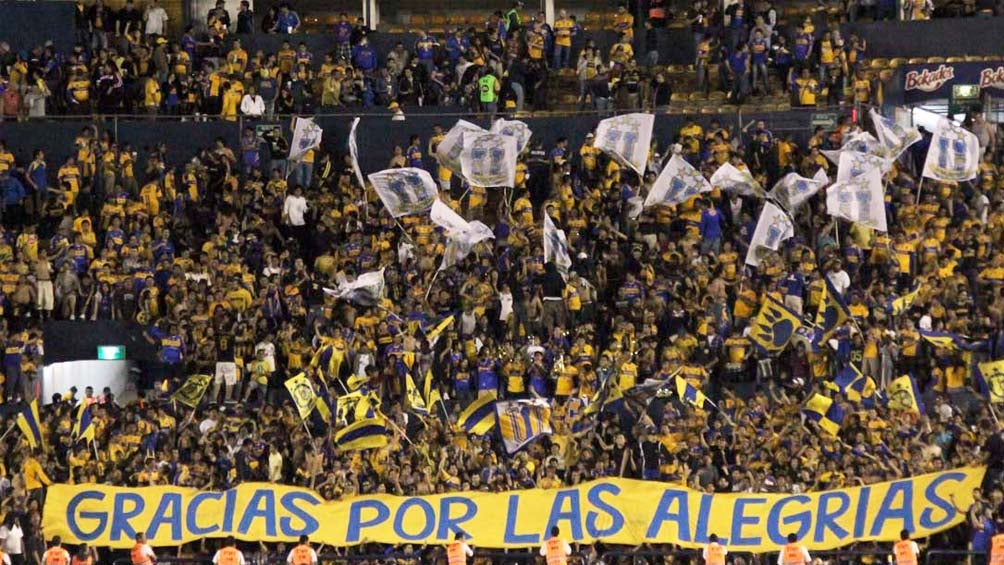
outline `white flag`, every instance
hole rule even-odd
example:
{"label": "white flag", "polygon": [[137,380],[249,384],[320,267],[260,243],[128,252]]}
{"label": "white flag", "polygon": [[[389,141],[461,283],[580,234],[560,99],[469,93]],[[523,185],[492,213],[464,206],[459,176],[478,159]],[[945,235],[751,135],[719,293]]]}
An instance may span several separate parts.
{"label": "white flag", "polygon": [[873,136],[869,133],[864,131],[857,131],[847,135],[842,144],[840,150],[821,150],[820,152],[829,160],[835,164],[839,164],[839,158],[841,153],[847,151],[851,151],[879,156],[884,158],[888,158],[888,152],[884,146]]}
{"label": "white flag", "polygon": [[758,266],[766,250],[777,251],[782,242],[794,236],[795,231],[791,218],[782,209],[767,200],[764,205],[753,235],[745,261],[746,265]]}
{"label": "white flag", "polygon": [[498,119],[492,125],[490,132],[501,135],[514,138],[517,142],[518,153],[522,154],[528,145],[532,136],[532,132],[526,123],[518,120],[512,120]]}
{"label": "white flag", "polygon": [[312,119],[296,117],[294,121],[294,130],[288,159],[292,161],[298,161],[309,151],[320,146],[322,138],[322,128],[315,123]]}
{"label": "white flag", "polygon": [[428,171],[416,168],[399,168],[395,169],[387,169],[367,176],[374,189],[388,210],[395,218],[407,215],[427,212],[438,198],[438,188]]}
{"label": "white flag", "polygon": [[462,136],[461,169],[463,177],[472,185],[486,187],[512,187],[515,183],[516,166],[519,153],[516,138],[485,132],[465,132]]}
{"label": "white flag", "polygon": [[922,176],[942,181],[955,182],[969,180],[977,176],[979,167],[980,153],[978,138],[972,133],[955,124],[946,118],[941,118],[936,126],[927,155]]}
{"label": "white flag", "polygon": [[876,155],[857,152],[855,151],[841,151],[839,159],[836,180],[838,182],[846,182],[852,178],[868,172],[874,168],[878,168],[881,174],[888,172],[891,168],[893,161]]}
{"label": "white flag", "polygon": [[567,279],[568,269],[572,266],[572,261],[569,254],[569,248],[566,236],[563,230],[557,229],[549,215],[545,213],[544,218],[543,238],[544,256],[545,263],[550,262],[554,263],[562,277]]}
{"label": "white flag", "polygon": [[463,120],[458,120],[457,122],[437,145],[435,156],[440,165],[445,167],[458,175],[462,175],[461,159],[461,155],[463,148],[463,134],[466,132],[477,132],[484,133],[486,130],[470,122]]}
{"label": "white flag", "polygon": [[365,188],[365,183],[364,176],[358,161],[358,149],[356,135],[356,130],[361,118],[356,117],[353,121],[350,131],[348,142],[351,161],[351,165],[360,187]]}
{"label": "white flag", "polygon": [[812,179],[816,181],[821,182],[824,186],[830,182],[828,177],[824,168],[820,167],[813,176]]}
{"label": "white flag", "polygon": [[762,187],[748,171],[743,171],[734,166],[730,163],[726,162],[719,167],[712,176],[710,180],[711,185],[727,192],[735,192],[741,195],[763,197],[765,192]]}
{"label": "white flag", "polygon": [[827,210],[830,215],[868,226],[882,232],[887,232],[887,227],[881,169],[873,167],[867,171],[844,181],[838,181],[827,189]]}
{"label": "white flag", "polygon": [[871,109],[870,114],[879,142],[886,150],[887,156],[891,159],[896,159],[910,146],[923,139],[917,128],[901,126],[891,119],[881,116],[875,109]]}
{"label": "white flag", "polygon": [[470,224],[456,212],[440,199],[437,198],[433,203],[430,212],[430,218],[432,222],[446,230],[448,237],[470,229]]}
{"label": "white flag", "polygon": [[327,294],[362,305],[373,305],[379,303],[384,297],[385,290],[384,269],[377,271],[368,272],[360,275],[353,281],[340,284],[337,289],[324,288],[323,291]]}
{"label": "white flag", "polygon": [[713,187],[703,175],[678,154],[674,154],[667,163],[651,188],[644,202],[644,207],[659,205],[674,205],[685,201],[695,195],[711,191]]}
{"label": "white flag", "polygon": [[650,114],[634,113],[605,119],[600,122],[595,131],[595,138],[594,147],[606,153],[620,163],[632,169],[640,176],[644,175],[650,147],[654,122],[654,116]]}
{"label": "white flag", "polygon": [[444,270],[460,262],[467,257],[478,243],[495,237],[491,229],[482,222],[476,220],[468,223],[467,229],[451,234],[449,238],[439,270]]}
{"label": "white flag", "polygon": [[795,173],[790,173],[778,181],[767,195],[789,213],[793,213],[810,198],[814,195],[828,182],[824,171],[822,178],[815,176],[811,179],[803,177]]}

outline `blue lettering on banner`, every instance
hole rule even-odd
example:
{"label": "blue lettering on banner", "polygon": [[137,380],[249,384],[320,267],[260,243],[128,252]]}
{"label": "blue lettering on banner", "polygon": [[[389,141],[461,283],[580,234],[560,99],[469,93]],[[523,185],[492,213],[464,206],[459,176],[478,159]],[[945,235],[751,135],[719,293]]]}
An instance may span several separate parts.
{"label": "blue lettering on banner", "polygon": [[[567,521],[570,527],[571,534],[571,538],[575,540],[583,539],[582,523],[581,518],[581,505],[578,489],[570,490],[558,491],[552,503],[549,520],[544,532],[549,532],[553,526],[558,525],[559,522]],[[566,501],[568,501],[569,509],[564,509]],[[563,527],[561,531],[567,531]]]}
{"label": "blue lettering on banner", "polygon": [[[663,522],[672,521],[677,523],[678,538],[682,541],[690,541],[689,512],[688,492],[666,489],[663,494],[646,533],[646,539],[658,539]],[[671,511],[674,505],[678,507],[676,511]]]}
{"label": "blue lettering on banner", "polygon": [[105,512],[81,512],[78,519],[97,520],[97,524],[93,530],[87,531],[82,530],[81,526],[78,522],[77,509],[80,504],[87,500],[93,500],[97,502],[103,501],[105,497],[103,493],[95,491],[84,491],[71,498],[67,505],[66,516],[66,521],[71,532],[79,539],[85,543],[98,538],[107,525],[108,517]]}
{"label": "blue lettering on banner", "polygon": [[[393,524],[393,528],[396,535],[402,539],[408,541],[419,541],[428,538],[432,533],[435,527],[436,518],[435,511],[430,503],[423,499],[417,497],[413,497],[405,500],[398,508],[396,512]],[[423,527],[417,534],[409,534],[404,529],[404,520],[408,511],[413,507],[419,507],[424,514]]]}
{"label": "blue lettering on banner", "polygon": [[779,545],[785,545],[788,532],[780,532],[780,525],[791,526],[794,522],[799,524],[795,533],[799,539],[803,538],[809,531],[812,519],[811,512],[807,510],[781,518],[784,508],[792,503],[805,505],[812,501],[810,497],[803,495],[797,495],[784,498],[776,502],[768,513],[767,524],[767,534],[772,543]]}
{"label": "blue lettering on banner", "polygon": [[[390,515],[390,511],[387,505],[377,500],[362,500],[351,503],[349,514],[349,521],[347,528],[346,541],[349,543],[357,543],[361,541],[361,531],[365,528],[373,527],[387,520]],[[376,516],[370,519],[363,520],[363,510],[376,510]]]}
{"label": "blue lettering on banner", "polygon": [[[713,495],[702,492],[698,516],[695,536],[693,541],[697,543],[710,543],[709,535],[713,532],[708,531],[709,527],[711,508],[713,500]],[[719,536],[718,541],[724,545],[728,545],[728,539],[724,536]]]}
{"label": "blue lettering on banner", "polygon": [[[318,506],[322,502],[312,495],[301,492],[290,492],[280,497],[280,505],[292,516],[283,516],[280,520],[280,528],[284,535],[291,538],[303,535],[310,535],[317,531],[319,527],[317,519],[313,517],[309,511],[298,507],[297,502],[306,502],[312,507]],[[302,522],[302,527],[296,528],[292,526],[294,518]]]}
{"label": "blue lettering on banner", "polygon": [[[878,536],[881,532],[886,520],[899,519],[902,523],[902,529],[913,531],[913,485],[911,481],[898,481],[891,484],[883,499],[873,523],[870,536]],[[902,498],[899,505],[894,505],[901,494]]]}
{"label": "blue lettering on banner", "polygon": [[[815,528],[813,538],[815,542],[822,542],[826,537],[827,530],[831,531],[833,535],[842,540],[848,537],[849,532],[838,524],[837,520],[849,509],[851,502],[850,498],[846,493],[837,491],[838,492],[825,492],[820,495],[818,502],[818,507]],[[838,500],[840,503],[836,509],[830,511],[829,504],[830,500]]]}
{"label": "blue lettering on banner", "polygon": [[[135,539],[136,531],[129,522],[129,520],[139,515],[143,512],[145,505],[144,498],[139,494],[126,492],[116,494],[113,503],[113,517],[109,533],[111,540],[116,541],[122,539]],[[126,510],[126,502],[132,502],[131,508]]]}
{"label": "blue lettering on banner", "polygon": [[927,487],[924,494],[927,501],[944,513],[944,517],[939,520],[932,519],[933,512],[932,508],[926,508],[921,512],[919,523],[921,527],[931,529],[937,529],[950,522],[955,516],[957,511],[953,503],[941,497],[938,492],[938,487],[947,481],[960,482],[965,480],[965,474],[954,472],[948,472],[934,479]]}
{"label": "blue lettering on banner", "polygon": [[182,496],[178,493],[165,493],[162,497],[159,504],[152,517],[146,531],[146,537],[149,539],[157,539],[157,533],[162,524],[167,524],[170,528],[171,533],[169,539],[174,540],[182,540]]}
{"label": "blue lettering on banner", "polygon": [[225,492],[224,524],[222,528],[224,532],[233,532],[234,529],[233,524],[236,513],[236,502],[237,490],[231,489]]}
{"label": "blue lettering on banner", "polygon": [[[442,540],[448,540],[452,538],[452,534],[459,532],[467,533],[460,525],[474,518],[478,510],[476,504],[468,498],[456,496],[447,496],[440,499],[440,516],[437,534],[437,539]],[[464,507],[464,513],[458,517],[451,516],[451,508],[455,505],[460,505]]]}
{"label": "blue lettering on banner", "polygon": [[520,534],[516,533],[515,529],[517,522],[519,499],[519,494],[513,494],[508,497],[508,503],[505,528],[504,533],[504,542],[512,544],[534,545],[540,542],[540,534]]}
{"label": "blue lettering on banner", "polygon": [[758,545],[762,542],[760,536],[745,538],[742,534],[743,527],[747,525],[755,525],[759,523],[760,519],[756,516],[745,516],[746,506],[762,505],[766,503],[767,499],[762,497],[755,497],[753,498],[740,498],[736,500],[733,509],[731,539],[733,545]]}
{"label": "blue lettering on banner", "polygon": [[251,529],[254,520],[260,518],[265,521],[265,531],[267,536],[272,537],[276,536],[276,516],[275,493],[270,489],[266,490],[260,489],[255,491],[247,505],[240,523],[238,530],[241,534],[247,534]]}
{"label": "blue lettering on banner", "polygon": [[186,523],[189,531],[196,536],[207,536],[219,531],[220,527],[218,523],[214,523],[210,526],[204,527],[199,526],[198,521],[198,510],[201,504],[205,500],[219,500],[224,497],[224,493],[218,492],[201,492],[194,495],[187,509],[186,516]]}
{"label": "blue lettering on banner", "polygon": [[602,499],[601,494],[608,493],[616,496],[620,494],[621,490],[617,485],[605,483],[599,483],[590,488],[587,495],[588,502],[598,510],[604,513],[609,517],[611,524],[608,528],[600,529],[597,523],[600,517],[599,513],[591,511],[586,514],[586,528],[591,538],[598,538],[615,535],[624,527],[624,516],[616,507]]}
{"label": "blue lettering on banner", "polygon": [[861,488],[855,515],[854,538],[860,538],[864,536],[864,531],[868,515],[868,508],[870,500],[871,490],[871,486],[865,486]]}

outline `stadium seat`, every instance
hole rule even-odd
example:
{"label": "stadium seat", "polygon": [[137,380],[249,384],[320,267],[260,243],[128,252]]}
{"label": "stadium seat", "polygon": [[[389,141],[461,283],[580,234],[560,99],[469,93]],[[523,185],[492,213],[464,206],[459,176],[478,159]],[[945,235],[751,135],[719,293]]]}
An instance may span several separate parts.
{"label": "stadium seat", "polygon": [[885,58],[875,58],[870,61],[869,65],[871,68],[875,68],[879,69],[889,67],[889,60]]}
{"label": "stadium seat", "polygon": [[941,63],[947,62],[945,61],[947,60],[943,57],[937,56],[933,56],[927,58],[926,62],[930,64]]}
{"label": "stadium seat", "polygon": [[420,14],[413,14],[408,18],[408,22],[411,26],[424,27],[428,22],[424,15]]}
{"label": "stadium seat", "polygon": [[889,60],[889,68],[896,68],[903,65],[908,64],[908,60],[905,58],[894,58]]}
{"label": "stadium seat", "polygon": [[692,92],[689,96],[689,101],[693,102],[697,102],[706,100],[707,98],[703,92]]}
{"label": "stadium seat", "polygon": [[671,94],[670,101],[673,102],[686,102],[688,99],[688,94],[679,92],[675,92]]}
{"label": "stadium seat", "polygon": [[708,99],[710,101],[722,101],[727,99],[727,94],[722,91],[714,91],[709,94]]}
{"label": "stadium seat", "polygon": [[945,62],[950,63],[959,63],[964,62],[966,61],[966,57],[961,57],[954,56],[950,57],[946,57]]}
{"label": "stadium seat", "polygon": [[925,64],[928,62],[927,58],[923,57],[915,57],[907,59],[907,63],[910,64]]}
{"label": "stadium seat", "polygon": [[436,14],[429,17],[428,20],[430,26],[445,26],[447,23],[447,19],[444,15],[440,14]]}

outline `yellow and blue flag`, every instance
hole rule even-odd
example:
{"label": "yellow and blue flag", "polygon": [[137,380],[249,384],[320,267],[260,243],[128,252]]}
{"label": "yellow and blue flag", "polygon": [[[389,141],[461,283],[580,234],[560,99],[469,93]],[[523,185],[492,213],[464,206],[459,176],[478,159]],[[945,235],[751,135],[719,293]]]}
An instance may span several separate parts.
{"label": "yellow and blue flag", "polygon": [[44,436],[43,438],[37,398],[21,410],[16,419],[16,423],[24,435],[29,445],[32,449],[44,447]]}
{"label": "yellow and blue flag", "polygon": [[324,384],[323,379],[317,379],[316,401],[315,406],[318,413],[327,424],[331,421],[332,413],[332,402],[329,390],[325,383]]}
{"label": "yellow and blue flag", "polygon": [[193,409],[198,406],[213,380],[213,377],[206,375],[191,375],[185,382],[171,397],[171,400],[181,403]]}
{"label": "yellow and blue flag", "polygon": [[429,408],[424,399],[417,388],[410,372],[405,372],[406,386],[406,408],[411,411],[421,416],[427,416],[429,413]]}
{"label": "yellow and blue flag", "polygon": [[495,409],[496,395],[492,394],[480,397],[470,404],[460,415],[456,424],[458,429],[474,435],[485,435],[495,427],[496,421]]}
{"label": "yellow and blue flag", "polygon": [[924,405],[922,400],[915,380],[913,376],[908,373],[897,378],[890,382],[886,389],[886,402],[889,409],[896,410],[900,410],[918,413],[924,412]]}
{"label": "yellow and blue flag", "polygon": [[1004,403],[1004,360],[998,360],[978,364],[974,373],[974,378],[979,392],[992,403]]}
{"label": "yellow and blue flag", "polygon": [[387,428],[384,417],[359,420],[335,432],[334,441],[338,450],[347,451],[380,448],[388,445]]}
{"label": "yellow and blue flag", "polygon": [[435,411],[437,404],[445,417],[447,414],[445,404],[438,386],[433,384],[433,374],[430,368],[425,377],[423,388],[425,403],[429,411]]}
{"label": "yellow and blue flag", "polygon": [[544,435],[553,433],[551,422],[551,406],[546,400],[538,399],[529,400],[499,401],[495,403],[495,412],[497,416],[499,431],[508,454],[512,454]]}
{"label": "yellow and blue flag", "polygon": [[285,386],[288,390],[299,415],[302,420],[306,420],[316,405],[316,395],[310,380],[306,377],[304,373],[300,373],[284,381]]}
{"label": "yellow and blue flag", "polygon": [[825,340],[835,331],[846,323],[852,317],[846,303],[840,295],[834,288],[828,277],[823,276],[824,286],[821,300],[816,314],[815,323],[820,332],[819,340]]}
{"label": "yellow and blue flag", "polygon": [[339,396],[336,401],[336,419],[342,422],[350,423],[356,421],[375,418],[379,412],[379,401],[373,393],[365,393],[358,390],[345,395]]}
{"label": "yellow and blue flag", "polygon": [[583,413],[586,416],[606,411],[615,412],[620,411],[623,406],[624,400],[623,391],[613,382],[614,378],[612,377],[607,379],[593,396]]}
{"label": "yellow and blue flag", "polygon": [[958,351],[969,348],[964,339],[961,335],[943,331],[927,330],[920,329],[919,334],[924,340],[938,348],[944,349],[950,351]]}
{"label": "yellow and blue flag", "polygon": [[681,402],[687,403],[701,410],[708,410],[713,408],[717,408],[714,403],[710,401],[702,391],[691,384],[685,379],[679,376],[675,377],[676,392]]}
{"label": "yellow and blue flag", "polygon": [[76,420],[72,430],[72,436],[74,440],[78,442],[82,440],[89,442],[95,441],[95,433],[96,429],[92,417],[90,406],[85,402],[81,402],[77,410]]}
{"label": "yellow and blue flag", "polygon": [[913,290],[902,296],[892,299],[889,304],[889,312],[894,316],[899,316],[905,313],[912,305],[919,295],[922,285],[918,284]]}
{"label": "yellow and blue flag", "polygon": [[349,392],[354,392],[359,390],[364,385],[369,381],[369,377],[356,375],[354,374],[349,376],[346,382],[347,387]]}
{"label": "yellow and blue flag", "polygon": [[878,397],[876,382],[870,377],[864,376],[852,363],[840,370],[831,382],[823,383],[827,388],[844,394],[850,402],[860,404],[865,408],[874,408]]}
{"label": "yellow and blue flag", "polygon": [[834,436],[838,434],[844,418],[844,414],[842,409],[839,404],[832,399],[818,393],[814,393],[812,397],[807,400],[802,409],[802,413],[806,419],[816,423],[820,429]]}
{"label": "yellow and blue flag", "polygon": [[430,345],[430,346],[434,346],[441,335],[455,320],[455,315],[449,315],[441,320],[436,326],[426,333],[426,338]]}
{"label": "yellow and blue flag", "polygon": [[801,327],[802,323],[797,313],[791,310],[771,296],[767,297],[750,329],[749,338],[762,350],[768,352],[777,352],[783,350],[789,343],[797,329]]}

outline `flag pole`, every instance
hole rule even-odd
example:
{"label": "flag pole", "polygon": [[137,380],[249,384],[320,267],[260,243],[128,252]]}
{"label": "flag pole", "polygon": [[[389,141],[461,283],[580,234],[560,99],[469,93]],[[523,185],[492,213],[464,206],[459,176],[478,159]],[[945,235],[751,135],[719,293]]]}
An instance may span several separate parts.
{"label": "flag pole", "polygon": [[4,442],[3,441],[8,435],[11,431],[17,427],[16,424],[12,423],[5,432],[1,435],[0,436],[0,443]]}
{"label": "flag pole", "polygon": [[921,194],[924,181],[924,177],[922,175],[920,181],[918,184],[917,191],[917,195],[915,204],[919,205],[921,198]]}
{"label": "flag pole", "polygon": [[435,281],[436,280],[441,269],[437,269],[429,283],[429,285],[422,302],[427,302]]}
{"label": "flag pole", "polygon": [[401,428],[389,418],[385,416],[384,419],[387,424],[410,445],[412,444],[411,440],[407,436]]}
{"label": "flag pole", "polygon": [[401,231],[407,240],[415,246],[415,242],[398,219],[397,217],[393,217],[394,220],[397,226]]}

